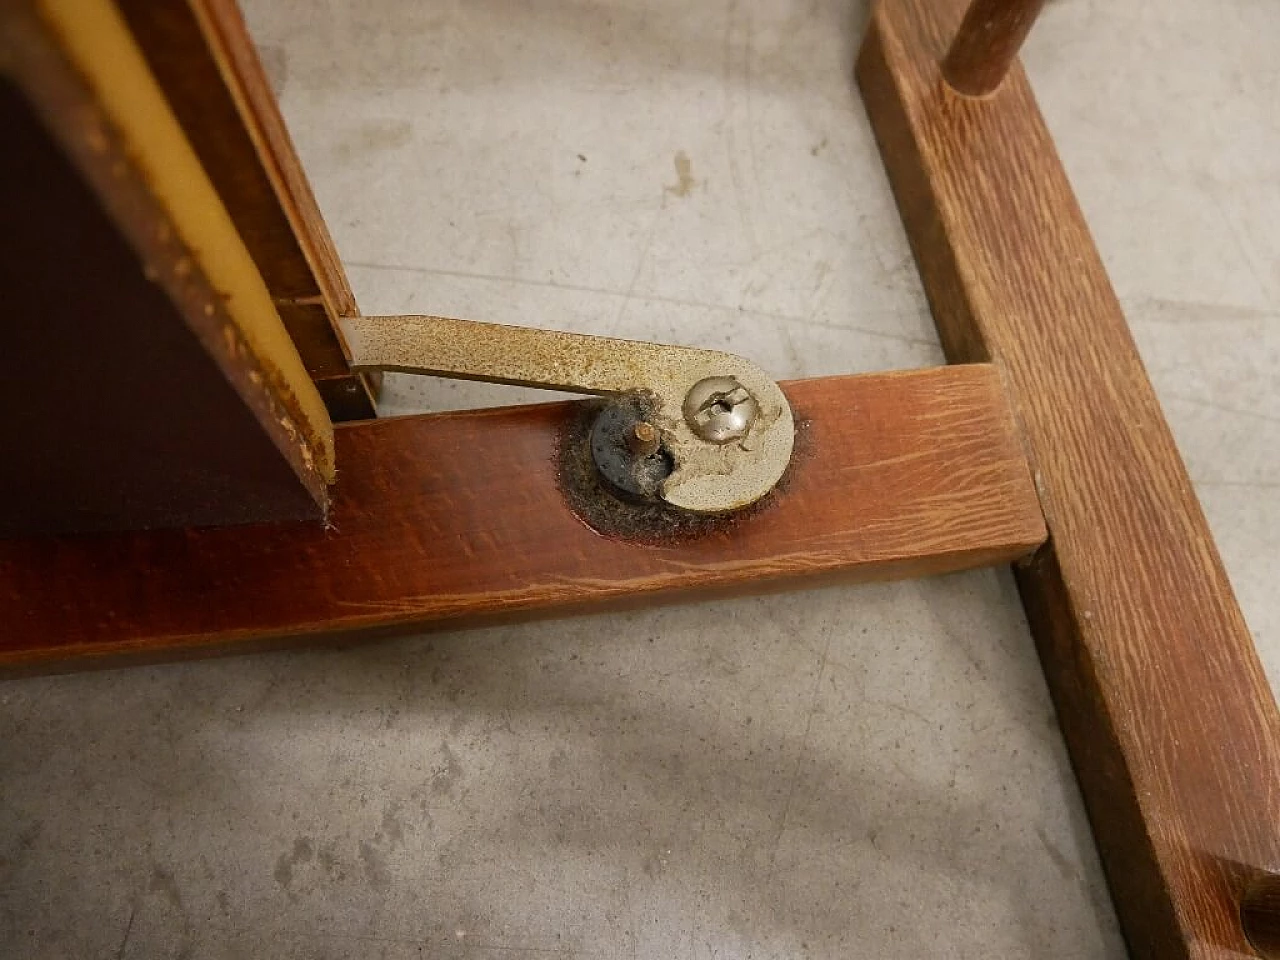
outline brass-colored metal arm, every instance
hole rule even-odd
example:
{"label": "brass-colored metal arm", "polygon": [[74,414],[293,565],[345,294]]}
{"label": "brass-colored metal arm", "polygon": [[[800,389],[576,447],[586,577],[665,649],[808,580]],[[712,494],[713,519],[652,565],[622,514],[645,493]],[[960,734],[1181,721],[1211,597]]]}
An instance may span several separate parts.
{"label": "brass-colored metal arm", "polygon": [[[676,466],[658,494],[666,503],[699,513],[719,513],[741,508],[761,498],[777,484],[789,461],[794,439],[794,423],[789,404],[774,380],[749,361],[723,352],[571,333],[430,316],[352,317],[342,321],[342,330],[351,352],[353,369],[386,370],[551,389],[594,395],[646,393],[656,401],[655,423]],[[708,420],[733,418],[735,409],[741,430],[714,430]],[[705,387],[708,380],[726,380],[742,389],[718,390]],[[701,402],[686,410],[691,393]]]}

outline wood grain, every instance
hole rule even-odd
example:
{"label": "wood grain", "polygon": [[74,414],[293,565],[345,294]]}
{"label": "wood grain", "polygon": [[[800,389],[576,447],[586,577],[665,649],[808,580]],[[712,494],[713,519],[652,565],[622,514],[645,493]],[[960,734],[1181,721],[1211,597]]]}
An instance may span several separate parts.
{"label": "wood grain", "polygon": [[[330,381],[329,391],[346,401],[329,412],[336,419],[361,419],[374,416],[370,381],[349,371],[336,318],[358,314],[353,295],[242,16],[233,0],[116,0],[200,160],[219,193],[276,302],[281,317],[314,379]],[[364,388],[336,391],[331,382],[339,376],[364,381]]]}
{"label": "wood grain", "polygon": [[48,25],[24,4],[6,4],[0,11],[6,73],[0,77],[0,117],[9,145],[0,155],[0,207],[6,211],[6,248],[0,260],[0,286],[6,291],[6,308],[0,318],[5,371],[0,381],[0,535],[322,518],[326,487],[285,396],[287,388],[259,361],[209,280],[117,130]]}
{"label": "wood grain", "polygon": [[158,659],[254,647],[292,637],[312,640],[341,633],[465,625],[791,586],[941,573],[1023,557],[1042,543],[1045,527],[999,380],[989,366],[974,365],[784,384],[801,426],[793,465],[780,488],[752,514],[692,539],[646,542],[600,535],[577,518],[559,484],[558,446],[570,424],[580,418],[582,401],[343,424],[337,431],[340,469],[328,526],[278,525],[101,537],[0,542],[0,665],[62,669],[127,659]]}
{"label": "wood grain", "polygon": [[963,10],[954,0],[884,0],[876,5],[858,63],[859,81],[945,347],[953,361],[992,360],[1001,371],[1027,443],[1052,544],[1016,572],[1130,949],[1135,957],[1234,957],[1249,952],[1238,913],[1244,886],[1259,872],[1280,869],[1280,716],[1189,479],[1024,74],[1016,63],[995,95],[980,101],[954,95],[938,67]]}
{"label": "wood grain", "polygon": [[996,90],[1009,70],[1044,4],[1044,0],[971,0],[967,11],[951,43],[943,62],[942,74],[954,90],[967,96],[986,96]]}

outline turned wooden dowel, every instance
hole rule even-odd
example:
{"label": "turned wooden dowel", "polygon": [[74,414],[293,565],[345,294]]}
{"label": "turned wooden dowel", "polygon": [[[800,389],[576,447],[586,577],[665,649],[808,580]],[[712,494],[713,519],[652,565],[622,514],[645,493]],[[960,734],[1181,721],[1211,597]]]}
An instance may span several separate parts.
{"label": "turned wooden dowel", "polygon": [[1023,43],[1045,0],[972,0],[959,29],[943,62],[943,76],[952,88],[965,96],[980,97],[994,92],[1000,84]]}
{"label": "turned wooden dowel", "polygon": [[1247,890],[1241,909],[1242,924],[1250,943],[1265,960],[1280,960],[1280,874],[1269,874],[1254,881]]}

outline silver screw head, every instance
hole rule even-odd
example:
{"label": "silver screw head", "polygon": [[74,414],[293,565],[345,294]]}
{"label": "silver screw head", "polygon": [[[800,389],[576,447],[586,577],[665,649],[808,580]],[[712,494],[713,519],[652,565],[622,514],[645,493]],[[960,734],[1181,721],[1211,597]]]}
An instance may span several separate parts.
{"label": "silver screw head", "polygon": [[688,392],[683,403],[683,413],[694,434],[704,440],[719,444],[727,443],[745,436],[759,413],[759,405],[754,396],[736,380],[730,377],[710,377],[697,382]]}

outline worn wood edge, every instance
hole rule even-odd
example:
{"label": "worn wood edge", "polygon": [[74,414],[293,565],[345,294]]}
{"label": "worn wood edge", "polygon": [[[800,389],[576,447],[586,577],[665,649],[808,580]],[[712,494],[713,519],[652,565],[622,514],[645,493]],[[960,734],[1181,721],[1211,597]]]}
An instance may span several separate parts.
{"label": "worn wood edge", "polygon": [[[123,140],[49,27],[31,3],[9,0],[0,9],[0,66],[20,90],[134,248],[140,260],[166,292],[196,336],[314,502],[319,516],[327,503],[327,479],[322,460],[315,455],[316,445],[305,440],[295,407],[287,402],[274,368],[264,366],[227,311],[225,301],[190,253],[180,230],[172,224],[167,209],[150,191],[146,174],[135,166],[129,144]],[[332,429],[326,417],[321,427]]]}
{"label": "worn wood edge", "polygon": [[231,218],[214,189],[113,0],[35,0],[37,15],[90,91],[98,108],[106,115],[153,196],[186,247],[189,261],[198,266],[219,292],[224,311],[267,374],[278,403],[285,408],[307,469],[316,469],[327,481],[333,478],[332,423],[280,318],[270,295]]}
{"label": "worn wood edge", "polygon": [[[318,203],[236,0],[188,0],[202,27],[228,90],[235,98],[248,131],[258,146],[259,156],[315,280],[335,340],[349,370],[350,351],[338,320],[361,315],[340,257]],[[342,408],[346,420],[374,418],[382,380],[379,372],[350,373],[359,383],[359,402],[350,402]]]}
{"label": "worn wood edge", "polygon": [[336,627],[320,622],[285,631],[242,630],[216,634],[176,637],[162,645],[146,642],[105,644],[75,653],[74,657],[0,654],[0,680],[145,666],[302,649],[354,647],[365,643],[444,632],[465,631],[639,611],[661,606],[683,606],[752,597],[946,575],[1010,564],[1036,548],[1033,544],[1020,543],[938,556],[934,566],[923,567],[919,561],[881,562],[873,568],[842,570],[815,570],[775,576],[743,577],[735,581],[693,586],[675,580],[630,594],[613,594],[581,600],[506,604],[497,596],[491,609],[480,611],[465,610],[427,617],[417,616],[392,617],[373,623]]}
{"label": "worn wood edge", "polygon": [[[997,378],[989,367],[975,365],[786,383],[804,432],[797,463],[773,502],[726,531],[686,542],[643,543],[597,534],[574,516],[561,490],[555,449],[583,401],[379,420],[339,426],[337,436],[344,463],[328,527],[269,526],[104,538],[0,542],[0,615],[11,627],[0,643],[0,667],[7,673],[43,672],[201,656],[436,629],[453,629],[800,587],[945,573],[1008,562],[1029,554],[1044,540],[1043,519]],[[225,583],[247,591],[266,579],[295,609],[282,619],[261,602],[231,596]],[[52,584],[74,581],[85,598],[81,608],[63,612]],[[329,591],[345,589],[349,570],[380,595],[337,600]],[[453,568],[475,560],[488,583],[459,582]],[[170,623],[108,635],[133,615]],[[849,442],[843,422],[851,417],[868,431],[862,444]],[[238,626],[223,608],[243,601],[249,611]],[[99,634],[93,642],[74,642],[80,623]],[[421,595],[425,583],[449,581],[437,595]],[[497,471],[492,479],[470,473],[470,463]],[[134,595],[141,576],[155,603]],[[106,628],[87,607],[110,610]],[[400,592],[382,584],[385,576],[402,578]],[[210,550],[229,560],[224,568],[209,559]],[[418,553],[421,538],[428,537],[434,551]],[[509,507],[514,533],[501,515]],[[512,456],[525,472],[511,472]],[[469,465],[447,463],[465,455]]]}
{"label": "worn wood edge", "polygon": [[[284,214],[289,220],[304,256],[309,263],[325,305],[338,318],[358,315],[359,311],[339,257],[302,166],[240,10],[234,0],[189,0],[221,71],[228,90],[236,100],[247,129],[257,144],[259,157],[274,186]],[[341,343],[341,330],[335,323],[333,332]]]}
{"label": "worn wood edge", "polygon": [[[1253,785],[1222,785],[1221,829],[1204,828],[1205,816],[1179,811],[1176,796],[1152,807],[1150,781],[1139,784],[1132,764],[1145,762],[1134,747],[1134,718],[1099,670],[1108,652],[1051,544],[1015,570],[1128,945],[1136,957],[1229,957],[1250,953],[1239,924],[1238,902],[1246,885],[1261,870],[1275,870],[1279,856],[1280,718],[1212,540],[1098,256],[1020,66],[1015,61],[1001,88],[983,106],[1008,112],[1000,142],[1028,145],[1042,169],[1020,157],[1022,167],[1061,190],[1061,207],[1049,210],[1035,203],[1000,211],[1009,223],[1039,216],[1054,226],[1063,222],[1080,255],[1070,276],[1103,306],[1101,317],[1119,350],[1132,360],[1136,389],[1152,412],[1142,427],[1161,434],[1171,472],[1182,479],[1167,485],[1188,497],[1186,527],[1196,530],[1182,546],[1211,587],[1218,623],[1213,639],[1216,661],[1219,637],[1225,654],[1205,678],[1212,696],[1234,703],[1243,743],[1260,750],[1245,776]],[[1026,371],[1010,367],[1001,344],[984,328],[983,299],[1002,284],[1013,287],[1027,278],[993,277],[964,251],[980,249],[981,239],[969,233],[963,215],[944,216],[932,179],[960,176],[923,140],[902,85],[912,68],[909,49],[893,28],[906,0],[877,1],[857,64],[858,80],[944,345],[952,360],[992,359],[1002,371],[1015,413],[1021,418],[1052,538],[1055,525],[1054,478],[1047,478],[1024,395]],[[962,11],[956,3],[911,8],[944,39]],[[1186,785],[1189,795],[1201,787],[1201,772],[1185,765],[1173,773],[1197,781]],[[938,91],[942,111],[963,109]],[[1250,823],[1232,824],[1242,802]],[[1223,841],[1236,828],[1242,836]]]}
{"label": "worn wood edge", "polygon": [[230,89],[201,23],[188,0],[115,0],[123,18],[212,183],[236,224],[274,299],[311,302],[320,297],[320,288],[264,166],[265,162],[241,112],[243,108]]}
{"label": "worn wood edge", "polygon": [[[344,375],[364,380],[361,405],[345,395],[327,409],[335,421],[373,417],[377,379],[350,372],[348,354],[336,318],[357,313],[354,297],[279,110],[251,38],[235,5],[185,0],[157,4],[147,0],[118,0],[121,12],[221,198],[239,229],[309,374],[316,380]],[[318,310],[322,323],[311,316]]]}

